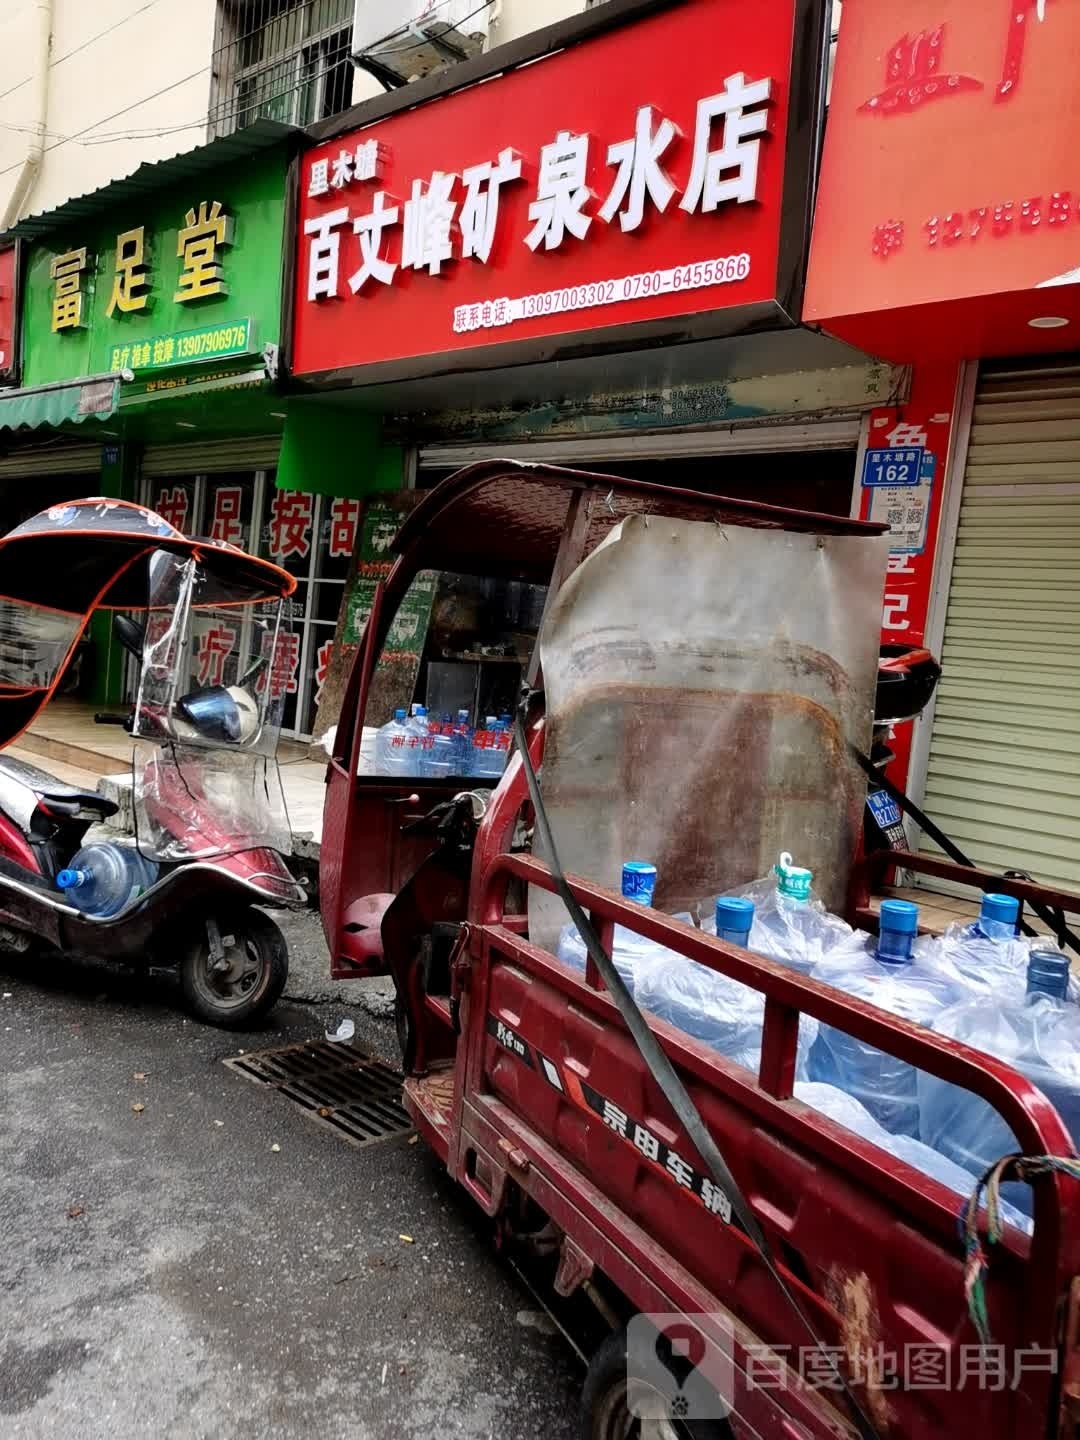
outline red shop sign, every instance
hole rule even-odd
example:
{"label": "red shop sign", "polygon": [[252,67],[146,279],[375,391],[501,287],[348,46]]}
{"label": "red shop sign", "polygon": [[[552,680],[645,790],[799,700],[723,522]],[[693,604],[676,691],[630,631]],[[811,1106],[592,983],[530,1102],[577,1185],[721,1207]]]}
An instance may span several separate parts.
{"label": "red shop sign", "polygon": [[18,377],[19,280],[20,276],[19,253],[18,242],[13,242],[0,248],[0,384],[16,384]]}
{"label": "red shop sign", "polygon": [[[301,375],[375,364],[403,374],[431,371],[430,357],[468,354],[470,367],[554,356],[551,337],[568,337],[566,351],[638,338],[689,338],[792,323],[805,232],[806,182],[817,83],[813,65],[822,7],[813,0],[773,0],[765,7],[734,0],[684,0],[617,28],[591,34],[542,60],[408,108],[407,86],[395,112],[312,148],[302,159],[293,371]],[[792,74],[793,39],[798,34],[799,74]]]}
{"label": "red shop sign", "polygon": [[1019,353],[1075,345],[1075,327],[1029,328],[1030,319],[1043,315],[1080,320],[1080,155],[1080,91],[1075,78],[1080,45],[1080,6],[1068,0],[857,0],[844,6],[819,183],[804,316],[850,342],[891,359]]}

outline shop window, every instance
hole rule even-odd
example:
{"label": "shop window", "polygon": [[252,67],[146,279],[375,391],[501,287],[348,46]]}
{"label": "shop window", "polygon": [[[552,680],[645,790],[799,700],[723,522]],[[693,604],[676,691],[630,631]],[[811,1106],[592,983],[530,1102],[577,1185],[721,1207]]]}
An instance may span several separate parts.
{"label": "shop window", "polygon": [[353,0],[219,0],[212,69],[214,78],[209,120],[211,135],[226,135],[263,117],[304,126],[341,112],[351,104],[354,67],[351,58]]}
{"label": "shop window", "polygon": [[417,576],[394,615],[373,677],[364,720],[365,727],[379,727],[392,718],[395,709],[424,703],[433,721],[453,723],[461,709],[468,712],[470,725],[482,727],[486,717],[513,714],[518,701],[521,683],[536,644],[547,592],[547,586],[447,572],[423,571]]}

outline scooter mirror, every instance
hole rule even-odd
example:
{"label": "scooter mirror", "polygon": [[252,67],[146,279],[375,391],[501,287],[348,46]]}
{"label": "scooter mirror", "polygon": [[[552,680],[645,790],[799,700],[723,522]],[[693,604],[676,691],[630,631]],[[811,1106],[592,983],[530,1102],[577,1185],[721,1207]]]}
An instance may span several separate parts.
{"label": "scooter mirror", "polygon": [[113,616],[113,632],[121,646],[137,661],[142,661],[145,638],[145,628],[127,616],[118,613]]}

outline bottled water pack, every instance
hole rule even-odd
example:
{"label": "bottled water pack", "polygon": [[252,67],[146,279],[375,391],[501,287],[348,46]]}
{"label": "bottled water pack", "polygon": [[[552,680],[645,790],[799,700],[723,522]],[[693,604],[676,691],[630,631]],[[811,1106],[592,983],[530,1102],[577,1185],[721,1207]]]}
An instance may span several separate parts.
{"label": "bottled water pack", "polygon": [[[952,978],[927,959],[914,956],[918,921],[916,906],[902,900],[885,900],[881,907],[879,938],[853,932],[851,938],[826,956],[814,970],[814,978],[905,1020],[928,1026],[961,994]],[[837,1028],[822,1025],[810,1056],[809,1079],[834,1086],[857,1099],[881,1126],[891,1134],[920,1137],[918,1072],[914,1066]]]}
{"label": "bottled water pack", "polygon": [[[1076,1145],[1080,1143],[1080,1009],[1068,999],[1069,957],[1047,946],[1030,950],[1026,992],[1019,995],[1009,990],[966,1000],[942,1012],[935,1021],[935,1031],[1010,1064],[1040,1089],[1056,1109]],[[970,1092],[924,1073],[919,1076],[921,1138],[976,1178],[998,1159],[1022,1149],[1010,1129],[991,1106]],[[1005,1185],[1005,1193],[1025,1211],[1030,1211],[1030,1188],[1018,1183]]]}

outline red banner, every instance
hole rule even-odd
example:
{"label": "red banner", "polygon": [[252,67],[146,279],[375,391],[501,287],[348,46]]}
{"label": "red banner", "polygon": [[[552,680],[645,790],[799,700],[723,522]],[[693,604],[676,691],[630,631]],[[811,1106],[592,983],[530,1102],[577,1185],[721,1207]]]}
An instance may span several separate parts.
{"label": "red banner", "polygon": [[688,0],[582,41],[547,58],[387,117],[311,149],[302,160],[293,371],[302,374],[569,335],[598,332],[686,315],[729,313],[741,317],[731,329],[763,322],[762,304],[773,308],[791,279],[782,259],[782,213],[802,244],[802,209],[784,205],[785,167],[796,177],[804,130],[789,126],[793,32],[803,0],[774,0],[764,11],[741,0]]}
{"label": "red banner", "polygon": [[0,248],[0,384],[15,384],[18,378],[18,360],[19,270],[18,245],[13,243]]}

